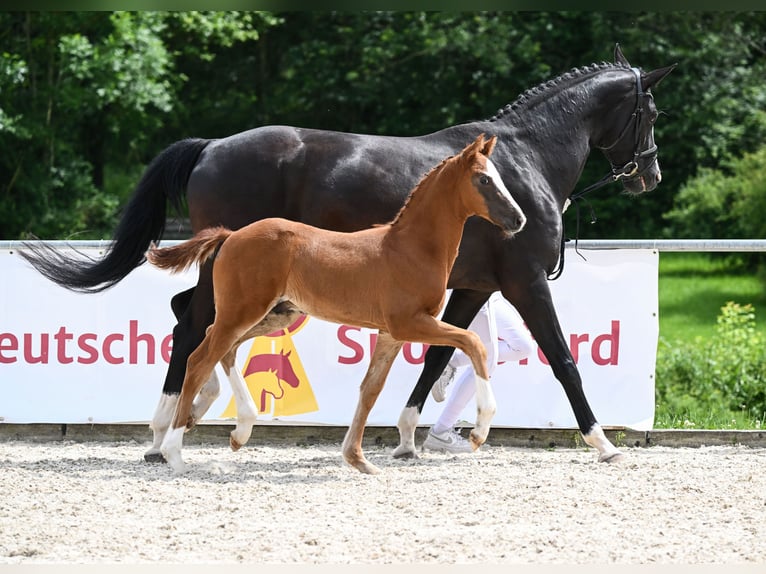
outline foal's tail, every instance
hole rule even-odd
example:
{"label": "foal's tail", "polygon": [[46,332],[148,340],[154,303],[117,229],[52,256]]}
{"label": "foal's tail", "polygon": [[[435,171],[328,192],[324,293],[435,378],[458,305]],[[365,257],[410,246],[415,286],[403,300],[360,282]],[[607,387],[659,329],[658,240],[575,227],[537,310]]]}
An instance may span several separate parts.
{"label": "foal's tail", "polygon": [[77,251],[74,256],[41,243],[28,242],[17,252],[48,279],[69,290],[88,293],[100,292],[112,287],[145,261],[144,255],[150,244],[161,239],[165,228],[167,204],[171,204],[180,212],[189,176],[197,162],[201,152],[208,144],[210,140],[189,138],[173,143],[157,156],[146,169],[123,213],[113,236],[113,240],[104,257],[97,260]]}
{"label": "foal's tail", "polygon": [[160,268],[170,270],[172,274],[186,270],[194,264],[202,265],[233,232],[225,227],[216,227],[202,230],[190,239],[174,246],[163,248],[152,246],[146,254],[147,260],[153,265]]}

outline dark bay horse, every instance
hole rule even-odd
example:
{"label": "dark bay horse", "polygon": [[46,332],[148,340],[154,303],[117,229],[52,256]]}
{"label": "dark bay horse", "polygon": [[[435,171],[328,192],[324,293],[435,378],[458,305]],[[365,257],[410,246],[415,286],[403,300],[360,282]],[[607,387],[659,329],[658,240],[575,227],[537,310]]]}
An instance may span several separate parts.
{"label": "dark bay horse", "polygon": [[[492,292],[499,290],[519,311],[567,395],[585,442],[598,450],[600,460],[616,460],[621,454],[606,438],[585,396],[580,375],[559,324],[547,280],[559,261],[563,236],[562,215],[592,149],[599,149],[611,164],[613,180],[619,179],[627,193],[640,193],[654,189],[661,180],[653,129],[658,114],[651,91],[675,66],[645,72],[630,66],[617,45],[614,64],[600,63],[572,70],[527,91],[489,119],[461,124],[419,137],[383,137],[268,125],[218,140],[186,139],[172,144],[151,162],[124,211],[104,259],[94,260],[70,257],[39,245],[19,252],[48,278],[69,289],[90,292],[108,289],[145,261],[145,251],[164,231],[168,201],[178,207],[186,197],[193,232],[217,225],[235,229],[266,217],[282,217],[333,230],[354,231],[391,220],[405,202],[406,194],[429,168],[482,132],[500,136],[492,160],[528,219],[524,230],[509,239],[482,218],[469,218],[448,286],[453,290],[442,317],[447,322],[465,329]],[[182,387],[187,359],[202,340],[215,315],[210,263],[201,266],[197,286],[175,296],[170,303],[177,317],[170,363],[159,403],[151,422],[155,441],[144,458],[161,461],[160,447]],[[400,418],[401,443],[394,456],[415,456],[414,427],[430,389],[446,365],[454,347],[432,345],[426,354],[424,368]],[[218,393],[215,375],[199,395],[193,411],[200,418]],[[290,311],[278,305],[271,315],[275,318]]]}
{"label": "dark bay horse", "polygon": [[[237,346],[258,333],[253,331],[278,303],[289,303],[301,312],[328,321],[380,330],[377,343],[361,387],[357,408],[343,444],[344,460],[362,472],[375,475],[380,470],[365,459],[362,449],[363,429],[402,344],[409,341],[458,347],[470,357],[477,377],[477,423],[470,436],[475,449],[485,442],[496,406],[489,382],[486,350],[477,334],[436,319],[445,302],[447,284],[468,217],[477,215],[497,226],[508,238],[523,228],[526,219],[489,158],[497,138],[486,140],[483,134],[459,153],[441,162],[421,180],[391,223],[350,233],[332,231],[281,218],[265,218],[234,231],[221,227],[204,229],[188,241],[172,247],[151,249],[146,256],[153,265],[176,272],[213,258],[213,289],[216,312],[214,322],[189,358],[185,379],[170,428],[161,446],[162,454],[177,473],[185,469],[181,454],[182,439],[191,415],[192,403],[219,361],[233,371]],[[233,392],[238,401],[243,397],[247,405],[237,405],[237,427],[231,432],[230,445],[237,451],[250,437],[257,410],[242,376],[230,377],[239,388]]]}

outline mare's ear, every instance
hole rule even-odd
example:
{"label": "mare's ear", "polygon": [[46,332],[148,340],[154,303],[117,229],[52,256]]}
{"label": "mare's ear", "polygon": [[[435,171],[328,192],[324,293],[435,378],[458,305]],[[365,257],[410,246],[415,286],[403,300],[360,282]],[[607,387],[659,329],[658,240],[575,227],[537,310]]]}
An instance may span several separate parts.
{"label": "mare's ear", "polygon": [[614,50],[614,63],[623,65],[627,67],[631,67],[630,63],[627,60],[623,54],[620,48],[619,43],[616,43]]}
{"label": "mare's ear", "polygon": [[659,84],[661,80],[665,78],[678,64],[674,64],[663,68],[656,69],[652,71],[641,74],[641,77],[643,92]]}
{"label": "mare's ear", "polygon": [[482,150],[481,148],[481,153],[487,157],[490,156],[496,144],[497,140],[497,136],[492,136],[491,138],[485,141]]}

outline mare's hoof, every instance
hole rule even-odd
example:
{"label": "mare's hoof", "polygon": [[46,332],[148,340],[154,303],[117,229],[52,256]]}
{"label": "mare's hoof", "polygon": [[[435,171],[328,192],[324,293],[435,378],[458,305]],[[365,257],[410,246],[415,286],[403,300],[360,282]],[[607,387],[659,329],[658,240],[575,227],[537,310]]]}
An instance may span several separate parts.
{"label": "mare's hoof", "polygon": [[237,452],[243,445],[235,440],[234,438],[230,436],[230,447],[233,452]]}
{"label": "mare's hoof", "polygon": [[147,452],[144,456],[144,460],[149,463],[160,463],[165,464],[167,461],[161,452]]}
{"label": "mare's hoof", "polygon": [[400,446],[393,451],[392,456],[397,459],[418,459],[419,457],[416,452],[417,451],[407,447]]}

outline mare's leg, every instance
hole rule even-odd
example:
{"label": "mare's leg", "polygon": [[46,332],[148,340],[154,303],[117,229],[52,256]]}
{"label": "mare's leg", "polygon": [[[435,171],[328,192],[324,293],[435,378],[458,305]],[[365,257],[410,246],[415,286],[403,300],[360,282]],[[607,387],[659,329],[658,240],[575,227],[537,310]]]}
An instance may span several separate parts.
{"label": "mare's leg", "polygon": [[[454,351],[454,347],[434,345],[429,347],[425,357],[424,367],[414,388],[400,416],[397,424],[400,436],[400,444],[393,452],[394,458],[417,458],[415,443],[415,430],[424,405],[433,385],[446,366]],[[491,293],[462,289],[454,289],[452,293],[442,316],[443,321],[461,328],[467,328],[478,311],[488,298]]]}
{"label": "mare's leg", "polygon": [[[191,420],[189,428],[193,427],[198,421],[202,419],[210,407],[220,394],[220,383],[215,369],[211,374],[210,378],[200,391],[195,399],[192,407]],[[192,288],[175,295],[171,300],[171,308],[177,320],[180,320],[189,307],[195,288]],[[156,446],[158,451],[161,439]]]}
{"label": "mare's leg", "polygon": [[342,451],[345,462],[356,468],[361,472],[368,474],[376,474],[380,472],[378,468],[367,461],[362,451],[362,441],[365,425],[369,414],[382,390],[391,367],[403,343],[402,341],[394,340],[390,334],[380,330],[368,369],[360,387],[360,395],[354,417],[343,441]]}
{"label": "mare's leg", "polygon": [[491,421],[496,411],[496,404],[493,391],[489,383],[489,371],[487,365],[487,351],[479,336],[475,333],[441,321],[427,314],[422,314],[400,325],[391,326],[392,335],[400,340],[413,341],[439,345],[448,345],[459,348],[470,358],[476,377],[476,396],[477,416],[476,423],[470,434],[469,438],[475,450],[485,442],[489,431]]}
{"label": "mare's leg", "polygon": [[237,350],[244,341],[276,331],[290,326],[302,313],[289,302],[283,302],[274,307],[264,319],[239,339],[220,362],[230,384],[236,402],[237,420],[236,428],[230,433],[230,446],[233,451],[239,450],[249,439],[258,413],[257,408],[244,379],[239,369],[235,365]]}
{"label": "mare's leg", "polygon": [[[173,347],[161,397],[150,424],[154,436],[152,446],[144,455],[146,462],[164,462],[165,460],[161,452],[161,446],[171,421],[183,385],[188,357],[204,338],[207,327],[212,323],[215,316],[211,276],[212,264],[208,261],[200,267],[197,287],[177,294],[171,302],[171,306],[179,321],[173,329]],[[215,392],[216,377],[209,390]],[[197,414],[202,409],[197,408]]]}
{"label": "mare's leg", "polygon": [[580,375],[566,340],[563,335],[553,303],[547,278],[541,275],[529,283],[509,282],[503,284],[502,294],[516,307],[549,363],[555,376],[562,385],[572,408],[580,430],[586,443],[597,450],[599,454],[599,462],[617,462],[623,454],[608,440],[593,413],[585,396]]}

